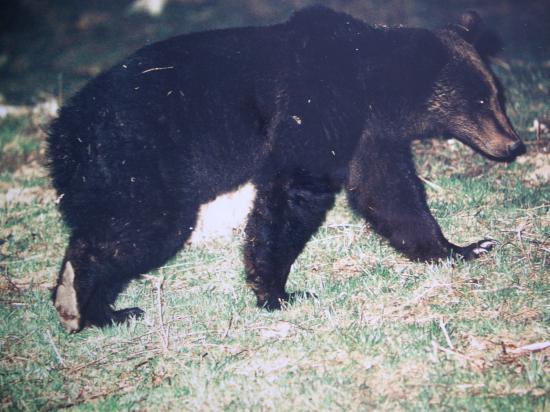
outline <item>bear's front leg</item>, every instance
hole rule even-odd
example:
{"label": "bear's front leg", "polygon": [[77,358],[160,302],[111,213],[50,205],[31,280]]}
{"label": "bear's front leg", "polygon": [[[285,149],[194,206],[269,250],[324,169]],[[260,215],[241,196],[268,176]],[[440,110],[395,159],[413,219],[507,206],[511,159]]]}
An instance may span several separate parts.
{"label": "bear's front leg", "polygon": [[256,294],[258,306],[271,310],[280,308],[282,303],[290,298],[285,289],[286,281],[292,264],[303,249],[307,241],[323,222],[327,211],[333,206],[335,190],[327,179],[313,177],[303,172],[296,172],[286,176],[277,176],[265,183],[257,183],[257,193],[253,209],[250,214],[246,228],[246,239],[244,247],[245,268],[248,284]]}
{"label": "bear's front leg", "polygon": [[457,256],[467,260],[476,258],[490,250],[496,242],[486,239],[464,247],[452,244],[444,236],[438,224],[429,211],[423,186],[416,173],[409,145],[391,141],[372,141],[367,144],[362,144],[350,164],[347,185],[348,199],[353,209],[369,221],[377,232],[388,239],[391,245],[411,259],[428,261]]}

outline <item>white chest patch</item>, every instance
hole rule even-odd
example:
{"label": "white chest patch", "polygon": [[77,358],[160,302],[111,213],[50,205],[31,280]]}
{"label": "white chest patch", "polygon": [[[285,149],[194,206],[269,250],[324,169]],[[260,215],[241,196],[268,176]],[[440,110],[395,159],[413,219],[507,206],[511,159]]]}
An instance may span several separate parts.
{"label": "white chest patch", "polygon": [[246,219],[252,207],[256,194],[256,189],[254,185],[249,182],[232,192],[221,195],[210,202],[204,204],[200,207],[196,225],[190,238],[187,243],[195,245],[206,243],[213,240],[227,239],[234,235],[236,231],[243,230],[246,223]]}

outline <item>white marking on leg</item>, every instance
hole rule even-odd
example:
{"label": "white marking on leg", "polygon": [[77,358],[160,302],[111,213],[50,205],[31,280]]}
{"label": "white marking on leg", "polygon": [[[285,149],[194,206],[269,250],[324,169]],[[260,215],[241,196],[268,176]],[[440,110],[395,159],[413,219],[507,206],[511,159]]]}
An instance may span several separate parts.
{"label": "white marking on leg", "polygon": [[67,261],[64,268],[61,281],[56,292],[55,307],[58,312],[61,323],[68,332],[74,332],[80,330],[80,315],[77,302],[76,292],[74,288],[74,283],[75,273],[72,265],[70,261]]}
{"label": "white marking on leg", "polygon": [[253,184],[249,182],[234,191],[217,197],[212,201],[202,205],[198,213],[197,223],[193,229],[192,235],[188,242],[195,245],[199,244],[203,244],[215,239],[226,239],[231,237],[236,229],[242,228],[251,209],[256,195],[256,189]]}

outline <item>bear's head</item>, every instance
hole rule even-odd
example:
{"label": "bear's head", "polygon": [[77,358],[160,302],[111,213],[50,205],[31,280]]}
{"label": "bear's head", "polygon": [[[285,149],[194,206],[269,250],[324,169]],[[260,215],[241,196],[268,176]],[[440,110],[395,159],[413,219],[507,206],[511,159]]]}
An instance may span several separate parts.
{"label": "bear's head", "polygon": [[451,25],[437,33],[447,49],[449,56],[435,83],[434,91],[427,109],[434,115],[437,122],[444,133],[461,141],[487,157],[497,160],[511,160],[525,150],[521,140],[513,128],[503,109],[504,101],[498,82],[487,63],[487,59],[496,49],[494,41],[496,38],[484,31],[480,17],[474,12],[468,12],[462,15],[459,24]]}

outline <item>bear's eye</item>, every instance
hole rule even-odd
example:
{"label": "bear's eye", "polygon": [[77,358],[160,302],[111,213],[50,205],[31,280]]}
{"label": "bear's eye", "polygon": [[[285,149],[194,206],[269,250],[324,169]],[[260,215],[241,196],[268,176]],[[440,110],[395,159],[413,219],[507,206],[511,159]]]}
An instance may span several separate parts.
{"label": "bear's eye", "polygon": [[481,99],[479,101],[478,99],[478,104],[482,105],[485,104],[485,100]]}

